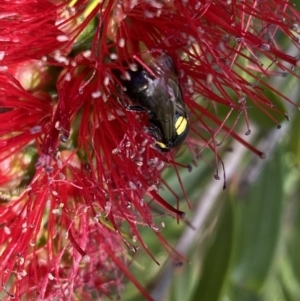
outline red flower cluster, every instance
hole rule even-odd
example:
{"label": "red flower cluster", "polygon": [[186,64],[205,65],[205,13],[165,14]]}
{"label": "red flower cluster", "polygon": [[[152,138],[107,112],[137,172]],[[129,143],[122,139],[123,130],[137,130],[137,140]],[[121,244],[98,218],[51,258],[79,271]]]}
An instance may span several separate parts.
{"label": "red flower cluster", "polygon": [[[162,171],[168,163],[176,167],[174,152],[162,153],[156,146],[156,141],[146,130],[149,126],[148,113],[127,111],[122,101],[128,101],[113,70],[122,70],[126,76],[125,63],[140,62],[146,66],[163,54],[168,54],[173,60],[189,115],[190,133],[183,147],[196,156],[204,146],[216,152],[216,135],[221,132],[234,137],[258,154],[263,155],[232,131],[236,120],[243,115],[249,128],[247,109],[251,103],[276,122],[282,112],[277,111],[264,92],[267,88],[287,100],[285,96],[264,81],[271,73],[282,75],[288,72],[297,76],[287,63],[296,68],[299,59],[284,53],[276,43],[277,34],[282,34],[298,47],[298,27],[300,16],[291,3],[282,0],[268,1],[183,0],[159,1],[134,0],[118,1],[2,0],[0,4],[0,175],[1,195],[0,218],[0,273],[2,288],[7,300],[92,300],[96,296],[120,294],[124,275],[134,282],[148,300],[153,300],[128,271],[126,261],[128,249],[134,252],[138,245],[151,255],[139,233],[139,226],[150,226],[175,260],[176,254],[159,233],[160,227],[154,223],[151,209],[154,203],[167,209],[170,214],[180,217],[184,214],[170,205],[157,194]],[[216,113],[216,105],[227,112],[220,119]]]}

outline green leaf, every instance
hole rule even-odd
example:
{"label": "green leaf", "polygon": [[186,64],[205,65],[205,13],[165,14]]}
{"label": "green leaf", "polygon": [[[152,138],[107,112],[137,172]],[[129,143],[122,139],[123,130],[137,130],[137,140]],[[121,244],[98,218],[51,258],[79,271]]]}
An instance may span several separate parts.
{"label": "green leaf", "polygon": [[190,300],[200,301],[216,301],[220,299],[221,295],[229,268],[233,242],[233,217],[232,206],[230,202],[226,201],[218,221],[216,236],[214,241],[208,250],[203,265],[203,269],[200,280],[196,285],[196,289],[193,298]]}
{"label": "green leaf", "polygon": [[164,300],[180,301],[185,300],[191,300],[192,290],[193,285],[194,287],[195,281],[197,278],[198,280],[199,268],[197,271],[194,266],[198,266],[198,263],[192,263],[190,264],[184,264],[181,268],[176,271],[176,274],[174,274],[172,287],[170,291],[170,295],[165,298]]}
{"label": "green leaf", "polygon": [[280,231],[281,218],[282,212],[283,188],[282,164],[280,151],[277,150],[273,158],[267,163],[254,184],[246,190],[243,198],[235,203],[235,242],[236,240],[235,250],[233,276],[233,286],[239,291],[243,289],[258,295],[265,281],[272,263]]}
{"label": "green leaf", "polygon": [[292,153],[293,157],[293,163],[297,166],[299,166],[300,164],[300,138],[299,140],[300,134],[300,116],[299,112],[296,112],[297,115],[293,119],[291,127],[291,129],[289,132],[289,137],[288,150]]}
{"label": "green leaf", "polygon": [[[300,255],[299,257],[300,251],[299,235],[300,227],[300,206],[298,197],[300,192],[299,186],[296,184],[298,186],[294,194],[294,201],[290,202],[289,215],[289,219],[287,224],[286,222],[286,248],[288,259],[290,263],[290,277],[286,277],[286,279],[292,278],[293,282],[291,280],[290,283],[295,282],[294,288],[297,289],[297,293],[300,294]],[[299,184],[299,177],[297,182]],[[291,196],[290,200],[293,196]]]}

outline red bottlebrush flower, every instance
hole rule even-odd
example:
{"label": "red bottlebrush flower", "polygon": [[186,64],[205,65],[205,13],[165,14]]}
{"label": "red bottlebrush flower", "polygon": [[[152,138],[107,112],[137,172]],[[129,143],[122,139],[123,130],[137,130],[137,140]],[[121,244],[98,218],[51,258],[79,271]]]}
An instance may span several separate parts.
{"label": "red bottlebrush flower", "polygon": [[[234,132],[235,121],[242,115],[250,131],[248,116],[250,104],[260,109],[276,123],[285,113],[276,109],[265,93],[265,88],[290,101],[264,80],[272,74],[296,73],[286,63],[296,67],[299,59],[285,54],[276,43],[276,34],[282,33],[299,49],[297,34],[300,15],[289,2],[285,1],[170,1],[86,1],[8,0],[0,3],[0,117],[0,140],[1,204],[0,209],[1,239],[0,270],[2,289],[10,300],[93,300],[94,296],[120,295],[124,275],[134,283],[148,300],[153,300],[128,270],[127,247],[133,254],[139,245],[152,257],[139,232],[139,226],[149,226],[173,258],[177,261],[179,257],[159,233],[161,227],[154,222],[152,208],[158,205],[180,219],[184,213],[170,205],[158,194],[162,171],[166,165],[188,167],[175,162],[176,149],[165,153],[158,147],[167,132],[154,126],[152,121],[164,120],[159,103],[149,108],[136,102],[122,86],[122,80],[132,81],[128,74],[139,66],[144,70],[144,75],[137,74],[138,81],[148,78],[150,83],[161,80],[164,84],[160,86],[153,84],[153,90],[161,88],[159,95],[176,103],[176,95],[168,82],[169,77],[179,87],[189,115],[190,132],[182,149],[188,148],[192,154],[199,155],[201,149],[207,147],[213,150],[218,158],[216,136],[221,132],[225,137],[231,135],[259,155],[263,155]],[[171,73],[163,72],[157,62],[165,53],[173,60],[174,68]],[[174,123],[168,123],[170,131],[180,135],[179,126]],[[165,110],[166,120],[173,120],[174,110]],[[141,113],[126,109],[126,105],[138,105]],[[154,93],[148,85],[136,93]],[[218,108],[225,108],[226,114],[218,116]],[[33,70],[38,76],[26,77]]]}

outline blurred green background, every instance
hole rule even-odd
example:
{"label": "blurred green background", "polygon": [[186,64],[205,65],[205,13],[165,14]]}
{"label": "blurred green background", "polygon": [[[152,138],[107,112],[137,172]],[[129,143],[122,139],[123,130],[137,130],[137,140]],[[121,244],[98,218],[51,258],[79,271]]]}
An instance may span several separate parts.
{"label": "blurred green background", "polygon": [[[188,259],[180,266],[176,266],[149,229],[141,228],[141,233],[149,249],[162,266],[156,265],[151,258],[141,251],[136,255],[132,264],[132,272],[153,296],[155,301],[300,301],[300,131],[300,113],[296,107],[289,106],[275,95],[267,92],[270,100],[290,115],[289,123],[282,118],[282,128],[278,129],[266,116],[252,107],[248,111],[251,124],[252,134],[246,139],[266,154],[266,159],[261,159],[234,141],[229,141],[218,150],[225,164],[227,189],[223,190],[223,177],[219,180],[214,179],[214,158],[212,153],[204,153],[190,172],[184,169],[178,170],[190,202],[191,208],[186,203],[175,172],[167,169],[164,177],[167,183],[174,189],[180,200],[180,209],[187,213],[186,221],[178,224],[176,220],[168,216],[163,217],[158,213],[157,221],[163,221],[165,226],[161,234]],[[289,76],[270,79],[272,85],[299,104],[300,90],[299,79]],[[134,286],[130,283],[126,285],[122,300],[139,301],[144,299]],[[161,195],[176,207],[176,197],[166,190],[161,189]],[[299,55],[279,34],[278,38],[287,51]],[[182,162],[188,159],[183,156],[177,159]],[[220,177],[223,168],[220,166]],[[246,131],[243,127],[241,135]]]}
{"label": "blurred green background", "polygon": [[[266,153],[266,159],[257,158],[242,146],[232,143],[232,152],[223,154],[227,179],[227,189],[222,191],[223,179],[215,180],[213,176],[213,166],[199,160],[199,166],[190,172],[183,170],[179,171],[192,207],[190,210],[185,202],[175,173],[167,170],[165,179],[181,198],[181,209],[187,213],[187,219],[196,229],[182,222],[178,223],[171,217],[158,218],[166,224],[161,233],[189,260],[180,267],[175,267],[174,263],[147,229],[141,229],[142,235],[151,251],[160,263],[160,268],[142,251],[136,256],[132,268],[135,275],[152,294],[156,301],[293,301],[300,300],[300,171],[300,114],[294,107],[291,120],[278,130],[266,123],[256,125],[257,129],[251,142]],[[140,301],[144,299],[131,284],[127,284],[122,300]],[[165,191],[161,191],[162,196],[176,204],[176,200]]]}

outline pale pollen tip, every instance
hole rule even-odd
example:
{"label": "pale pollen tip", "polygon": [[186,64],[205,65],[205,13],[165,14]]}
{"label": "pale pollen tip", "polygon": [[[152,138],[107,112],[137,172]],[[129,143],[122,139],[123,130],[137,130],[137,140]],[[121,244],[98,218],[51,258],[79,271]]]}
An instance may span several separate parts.
{"label": "pale pollen tip", "polygon": [[68,41],[69,39],[70,38],[66,35],[59,35],[56,37],[57,41],[62,42]]}

